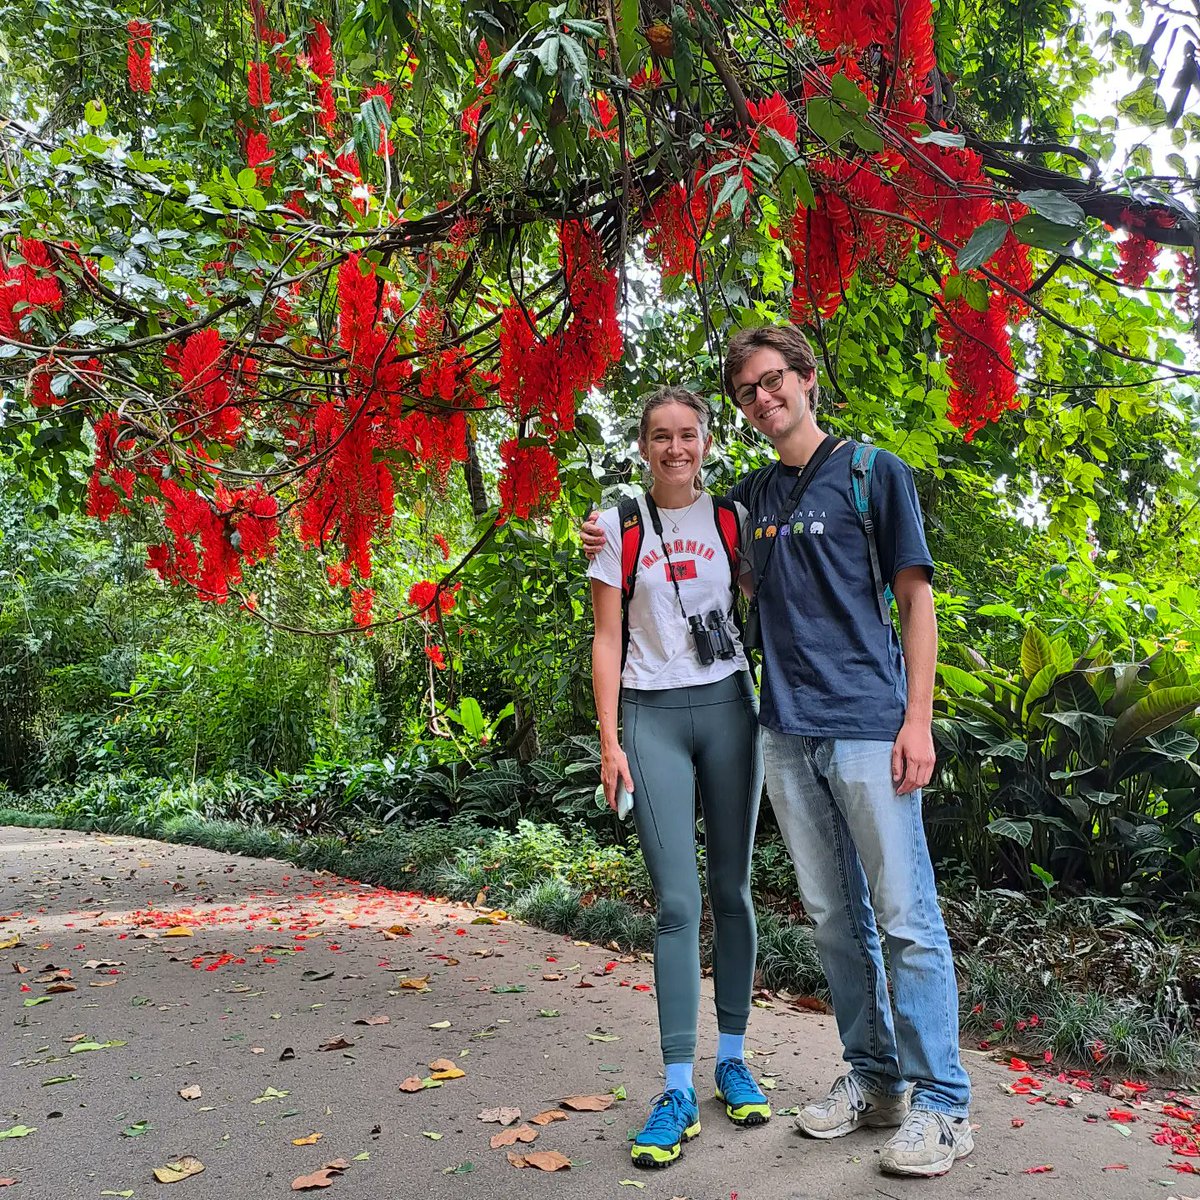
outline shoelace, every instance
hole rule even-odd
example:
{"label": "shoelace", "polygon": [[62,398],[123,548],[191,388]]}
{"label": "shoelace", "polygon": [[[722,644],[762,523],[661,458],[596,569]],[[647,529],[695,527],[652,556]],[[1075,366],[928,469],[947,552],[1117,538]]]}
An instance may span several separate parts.
{"label": "shoelace", "polygon": [[660,1094],[652,1103],[652,1110],[643,1129],[643,1134],[657,1134],[663,1132],[675,1133],[687,1124],[682,1111],[687,1098],[682,1092],[673,1089]]}
{"label": "shoelace", "polygon": [[848,1074],[837,1079],[831,1089],[830,1095],[818,1105],[813,1107],[831,1108],[836,1104],[839,1094],[845,1093],[850,1102],[852,1109],[860,1112],[866,1109],[867,1102],[861,1088],[852,1076]]}
{"label": "shoelace", "polygon": [[904,1150],[916,1150],[924,1143],[928,1127],[932,1124],[938,1125],[945,1141],[953,1146],[954,1136],[947,1119],[943,1114],[927,1109],[914,1109],[891,1140]]}
{"label": "shoelace", "polygon": [[721,1062],[719,1072],[719,1086],[728,1101],[731,1092],[736,1093],[740,1091],[758,1097],[762,1096],[760,1091],[744,1062],[735,1058]]}

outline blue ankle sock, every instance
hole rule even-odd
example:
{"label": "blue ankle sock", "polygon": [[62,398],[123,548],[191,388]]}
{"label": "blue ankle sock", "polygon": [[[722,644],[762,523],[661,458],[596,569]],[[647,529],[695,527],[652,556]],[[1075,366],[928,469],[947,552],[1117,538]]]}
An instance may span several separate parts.
{"label": "blue ankle sock", "polygon": [[693,1064],[689,1062],[665,1064],[665,1091],[676,1090],[686,1092],[693,1087]]}
{"label": "blue ankle sock", "polygon": [[744,1059],[744,1052],[745,1034],[739,1034],[719,1033],[716,1057],[718,1062],[730,1059]]}

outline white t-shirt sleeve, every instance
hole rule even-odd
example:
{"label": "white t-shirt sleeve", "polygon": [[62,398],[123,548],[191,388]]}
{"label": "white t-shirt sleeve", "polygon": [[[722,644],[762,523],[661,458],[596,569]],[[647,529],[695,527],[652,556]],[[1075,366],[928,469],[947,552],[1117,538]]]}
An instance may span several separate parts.
{"label": "white t-shirt sleeve", "polygon": [[587,577],[619,589],[622,583],[621,538],[618,523],[618,511],[615,507],[600,511],[598,522],[605,535],[606,540],[603,550],[588,564]]}

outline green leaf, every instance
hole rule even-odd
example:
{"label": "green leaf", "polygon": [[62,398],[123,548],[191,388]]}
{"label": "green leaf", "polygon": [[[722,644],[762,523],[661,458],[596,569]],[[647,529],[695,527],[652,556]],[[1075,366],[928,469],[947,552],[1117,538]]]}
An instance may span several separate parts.
{"label": "green leaf", "polygon": [[944,684],[961,693],[965,692],[976,695],[984,695],[989,694],[991,690],[987,684],[970,673],[950,664],[938,663],[937,671]]}
{"label": "green leaf", "polygon": [[835,146],[848,130],[840,109],[832,100],[822,97],[818,97],[809,101],[806,110],[806,121],[814,135],[829,146]]}
{"label": "green leaf", "polygon": [[914,144],[930,144],[948,148],[964,148],[966,144],[965,136],[960,133],[940,129],[931,131],[927,134],[913,139]]}
{"label": "green leaf", "polygon": [[1021,191],[1016,199],[1038,214],[1057,224],[1068,226],[1081,226],[1087,218],[1084,210],[1074,201],[1060,192],[1046,189]]}
{"label": "green leaf", "polygon": [[844,73],[839,73],[831,79],[831,91],[834,99],[859,116],[865,116],[869,109],[869,99],[854,82],[849,79]]}
{"label": "green leaf", "polygon": [[1027,848],[1032,843],[1032,822],[1021,820],[1015,820],[1006,817],[991,821],[986,827],[988,831],[996,836],[1004,837],[1014,841]]}
{"label": "green leaf", "polygon": [[37,1006],[51,1001],[54,997],[47,995],[38,997],[25,999],[22,1004],[25,1008]]}
{"label": "green leaf", "polygon": [[1037,704],[1046,698],[1055,682],[1062,672],[1056,663],[1052,661],[1037,671],[1030,683],[1022,702],[1021,715],[1022,723],[1028,724],[1033,716]]}
{"label": "green leaf", "polygon": [[84,109],[85,122],[91,127],[97,129],[103,126],[107,120],[108,116],[107,106],[102,99],[96,97],[87,102]]}
{"label": "green leaf", "polygon": [[97,1051],[110,1048],[124,1047],[127,1043],[123,1041],[114,1041],[98,1042],[87,1041],[79,1042],[71,1046],[69,1053],[73,1054],[92,1051]]}
{"label": "green leaf", "polygon": [[1002,245],[1009,230],[1008,223],[998,219],[990,219],[977,227],[955,258],[960,273],[968,271],[987,262]]}
{"label": "green leaf", "polygon": [[12,1139],[25,1137],[36,1131],[36,1127],[27,1127],[23,1125],[17,1125],[5,1130],[0,1130],[0,1139]]}
{"label": "green leaf", "polygon": [[463,698],[459,705],[458,716],[459,721],[468,737],[476,741],[486,732],[487,728],[480,705],[474,697],[467,696]]}
{"label": "green leaf", "polygon": [[1118,717],[1113,732],[1113,745],[1118,751],[1135,740],[1148,738],[1160,732],[1200,707],[1200,684],[1180,687],[1170,687],[1157,690],[1140,699]]}
{"label": "green leaf", "polygon": [[1026,679],[1031,680],[1046,666],[1054,661],[1053,647],[1047,635],[1035,625],[1030,625],[1027,629],[1022,642],[1020,654],[1020,663],[1022,674]]}
{"label": "green leaf", "polygon": [[1079,232],[1074,227],[1053,222],[1037,214],[1031,214],[1023,217],[1013,224],[1012,228],[1014,235],[1021,243],[1058,254],[1069,255]]}

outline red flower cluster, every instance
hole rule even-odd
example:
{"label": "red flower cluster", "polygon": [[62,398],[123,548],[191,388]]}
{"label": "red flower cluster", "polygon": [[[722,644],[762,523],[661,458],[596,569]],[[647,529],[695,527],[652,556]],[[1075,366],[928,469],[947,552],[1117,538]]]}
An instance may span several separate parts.
{"label": "red flower cluster", "polygon": [[845,290],[866,257],[882,255],[886,228],[884,219],[875,213],[894,209],[895,197],[888,184],[872,171],[850,161],[835,160],[814,165],[812,172],[816,202],[811,209],[798,208],[785,234],[795,269],[791,308],[793,322],[802,323],[815,312],[827,318],[837,311],[845,296]]}
{"label": "red flower cluster", "polygon": [[538,332],[533,316],[515,303],[506,308],[501,321],[499,379],[499,398],[516,420],[524,420],[536,411],[549,436],[575,428],[575,395],[593,387],[622,352],[622,337],[616,317],[617,284],[615,275],[606,268],[601,245],[589,226],[580,222],[565,222],[560,229],[561,253],[572,314],[569,323],[544,339]]}
{"label": "red flower cluster", "polygon": [[466,138],[468,148],[473,151],[478,142],[479,124],[485,99],[493,92],[496,78],[491,54],[485,38],[481,38],[476,50],[475,84],[479,98],[473,104],[465,108],[461,117],[460,126]]}
{"label": "red flower cluster", "polygon": [[373,589],[366,587],[352,590],[351,595],[351,613],[353,622],[360,627],[367,628],[368,636],[370,632],[369,627],[372,621],[372,612],[375,595]]}
{"label": "red flower cluster", "polygon": [[87,511],[90,516],[106,521],[116,512],[128,516],[129,510],[121,498],[132,499],[135,477],[132,469],[115,465],[119,457],[132,451],[135,444],[132,439],[122,437],[122,422],[115,412],[106,412],[94,421],[95,455],[88,487]]}
{"label": "red flower cluster", "polygon": [[703,263],[699,251],[699,242],[710,218],[710,195],[698,183],[703,171],[697,170],[690,190],[682,181],[676,182],[656,199],[646,220],[649,237],[646,254],[651,261],[657,261],[664,276],[674,277],[689,273],[698,285],[704,281]]}
{"label": "red flower cluster", "polygon": [[132,17],[127,24],[127,78],[130,91],[148,94],[152,91],[151,59],[152,55],[152,27],[149,22]]}
{"label": "red flower cluster", "polygon": [[446,538],[440,533],[433,534],[433,540],[440,552],[444,561],[448,561],[450,554],[450,549]]}
{"label": "red flower cluster", "polygon": [[148,548],[147,566],[165,581],[174,585],[185,584],[194,588],[200,599],[222,604],[228,600],[229,585],[241,581],[241,566],[232,542],[229,524],[199,492],[182,487],[173,479],[162,479],[159,484],[162,496],[164,525],[172,535],[172,542],[153,545]]}
{"label": "red flower cluster", "polygon": [[439,670],[444,671],[447,667],[442,647],[435,644],[429,644],[424,647],[424,653],[432,664]]}
{"label": "red flower cluster", "polygon": [[274,555],[279,532],[277,499],[265,491],[261,484],[255,483],[251,487],[240,490],[232,490],[219,483],[215,491],[218,510],[227,516],[234,531],[231,541],[242,559],[247,565],[253,565]]}
{"label": "red flower cluster", "polygon": [[876,45],[884,56],[890,58],[898,44],[900,66],[909,74],[921,80],[931,72],[934,62],[932,0],[860,0],[849,5],[842,0],[784,0],[784,15],[789,22],[800,27],[816,40],[822,50],[865,52]]}
{"label": "red flower cluster", "polygon": [[180,352],[167,356],[181,378],[180,398],[184,403],[192,434],[202,432],[211,439],[229,443],[236,441],[241,435],[242,412],[231,403],[229,381],[231,363],[220,334],[215,328],[210,327],[189,335]]}
{"label": "red flower cluster", "polygon": [[1130,229],[1116,247],[1120,263],[1115,277],[1122,283],[1131,287],[1142,287],[1156,268],[1159,246],[1139,231],[1145,224],[1138,215],[1129,209],[1125,209],[1122,215]]}
{"label": "red flower cluster", "polygon": [[499,486],[502,517],[514,516],[522,520],[543,511],[557,500],[561,490],[556,459],[548,446],[538,444],[523,446],[515,439],[509,439],[500,445],[502,465]]}
{"label": "red flower cluster", "polygon": [[318,106],[318,121],[327,133],[331,133],[336,125],[337,115],[336,101],[333,93],[332,80],[336,70],[329,31],[323,22],[317,21],[308,43],[310,67],[319,80],[317,96]]}
{"label": "red flower cluster", "polygon": [[594,103],[597,125],[590,127],[588,131],[589,138],[597,138],[610,141],[616,141],[619,136],[619,128],[616,123],[617,113],[607,94],[603,92],[597,92],[594,97]]}
{"label": "red flower cluster", "polygon": [[259,186],[264,187],[269,186],[272,180],[274,171],[274,158],[265,134],[252,130],[246,137],[246,158],[247,166],[255,170]]}
{"label": "red flower cluster", "polygon": [[265,107],[271,103],[271,88],[269,67],[266,62],[256,62],[252,61],[247,64],[247,98],[249,107]]}
{"label": "red flower cluster", "polygon": [[948,419],[964,431],[964,440],[969,441],[984,424],[997,420],[1007,411],[1019,406],[1009,330],[1007,325],[1008,309],[1004,303],[992,294],[984,311],[978,311],[961,295],[953,300],[942,300],[936,313],[939,338],[951,380]]}
{"label": "red flower cluster", "polygon": [[0,263],[0,335],[15,340],[28,340],[21,336],[20,321],[29,315],[29,308],[46,308],[52,311],[60,311],[63,306],[63,294],[49,257],[47,245],[37,239],[21,238],[16,245],[23,261],[20,265]]}
{"label": "red flower cluster", "polygon": [[794,112],[790,109],[784,96],[777,90],[774,94],[761,102],[750,101],[747,106],[757,126],[750,132],[750,146],[758,148],[761,128],[771,128],[789,142],[795,143],[798,130],[798,121]]}
{"label": "red flower cluster", "polygon": [[635,90],[652,90],[663,86],[663,79],[658,66],[647,63],[630,80],[631,87]]}
{"label": "red flower cluster", "polygon": [[441,618],[453,611],[456,604],[456,596],[461,587],[459,583],[443,588],[429,580],[423,580],[412,585],[407,594],[408,604],[419,612],[422,620],[433,621]]}

